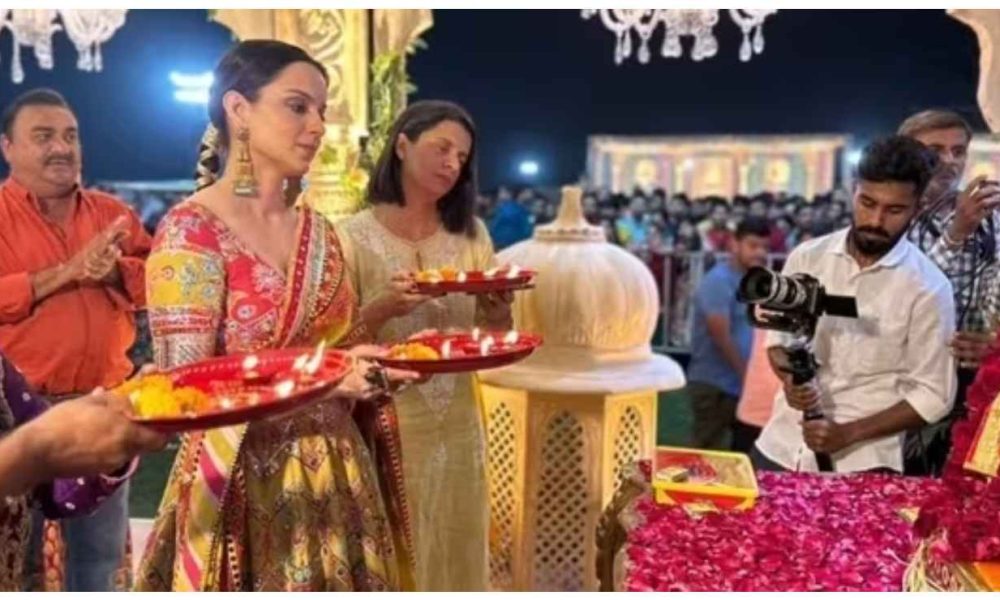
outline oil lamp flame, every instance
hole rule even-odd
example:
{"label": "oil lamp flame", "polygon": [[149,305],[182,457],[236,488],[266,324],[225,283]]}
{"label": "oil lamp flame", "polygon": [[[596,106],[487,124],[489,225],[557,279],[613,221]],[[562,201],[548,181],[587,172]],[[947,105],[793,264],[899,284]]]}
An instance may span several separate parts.
{"label": "oil lamp flame", "polygon": [[325,352],[326,341],[322,340],[318,345],[313,355],[305,365],[303,369],[306,374],[313,375],[318,372],[319,369],[323,363]]}
{"label": "oil lamp flame", "polygon": [[295,381],[288,379],[280,382],[274,386],[274,390],[277,396],[283,399],[289,397],[295,389]]}

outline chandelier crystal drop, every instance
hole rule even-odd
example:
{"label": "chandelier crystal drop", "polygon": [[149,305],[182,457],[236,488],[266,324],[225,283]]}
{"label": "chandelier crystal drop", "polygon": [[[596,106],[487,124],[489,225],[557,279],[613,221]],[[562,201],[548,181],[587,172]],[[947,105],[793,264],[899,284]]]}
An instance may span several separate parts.
{"label": "chandelier crystal drop", "polygon": [[[646,65],[651,59],[650,40],[661,24],[665,28],[661,55],[665,58],[678,58],[684,55],[681,37],[692,37],[691,58],[696,61],[715,56],[718,51],[718,42],[714,35],[714,29],[720,18],[718,9],[585,9],[581,11],[584,20],[599,15],[602,23],[616,36],[615,63],[620,64],[633,55],[635,37],[638,41],[637,60]],[[728,9],[730,19],[742,30],[743,38],[739,53],[740,60],[746,62],[764,50],[763,24],[766,18],[778,11],[769,9]]]}
{"label": "chandelier crystal drop", "polygon": [[77,49],[78,54],[77,67],[87,72],[101,71],[103,66],[100,46],[109,40],[120,27],[124,25],[127,9],[75,10],[33,9],[0,9],[0,32],[6,28],[13,35],[13,50],[11,58],[11,79],[16,84],[23,83],[24,75],[21,59],[22,46],[32,49],[39,66],[49,71],[54,65],[53,48],[53,35],[62,29]]}

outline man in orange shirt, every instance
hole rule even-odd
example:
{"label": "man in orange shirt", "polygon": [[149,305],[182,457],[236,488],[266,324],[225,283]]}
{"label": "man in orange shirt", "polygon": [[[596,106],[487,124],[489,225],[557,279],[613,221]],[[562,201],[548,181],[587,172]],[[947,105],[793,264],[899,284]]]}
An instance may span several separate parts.
{"label": "man in orange shirt", "polygon": [[[56,402],[66,397],[87,394],[98,386],[109,388],[122,382],[134,370],[126,354],[135,339],[134,310],[144,304],[144,260],[152,242],[134,212],[115,197],[81,188],[81,151],[76,118],[64,98],[52,90],[38,89],[23,94],[6,109],[0,121],[0,148],[11,174],[0,187],[0,349],[24,373],[31,385]],[[110,590],[112,578],[123,557],[128,515],[128,485],[123,486],[90,517],[65,521],[62,534],[66,543],[66,589],[70,591]],[[41,538],[41,521],[38,517],[34,540]]]}

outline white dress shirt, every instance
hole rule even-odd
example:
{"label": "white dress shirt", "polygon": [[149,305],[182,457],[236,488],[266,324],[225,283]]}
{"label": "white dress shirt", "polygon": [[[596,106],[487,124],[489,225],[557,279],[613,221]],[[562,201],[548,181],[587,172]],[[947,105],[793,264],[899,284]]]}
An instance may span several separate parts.
{"label": "white dress shirt", "polygon": [[[952,286],[944,275],[915,245],[903,238],[878,262],[862,270],[847,250],[848,228],[800,245],[789,255],[783,274],[807,273],[817,278],[830,294],[856,297],[859,319],[826,316],[820,317],[812,347],[820,366],[817,376],[825,416],[840,425],[874,415],[904,400],[927,422],[934,422],[947,415],[954,399],[956,385],[955,362],[947,346],[956,328]],[[756,444],[761,454],[790,470],[818,471],[814,453],[805,445],[801,425],[803,412],[790,408],[781,389],[775,398],[772,415]],[[853,472],[887,467],[901,472],[903,468],[903,433],[857,443],[832,455],[835,472]],[[767,346],[788,345],[793,339],[788,334],[771,331],[767,341]]]}

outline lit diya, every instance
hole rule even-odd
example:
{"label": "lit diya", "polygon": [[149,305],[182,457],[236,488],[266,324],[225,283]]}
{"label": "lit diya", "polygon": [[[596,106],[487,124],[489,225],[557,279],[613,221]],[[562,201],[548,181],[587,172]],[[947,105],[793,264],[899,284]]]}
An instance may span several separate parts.
{"label": "lit diya", "polygon": [[422,373],[470,372],[503,366],[521,360],[531,354],[542,342],[541,336],[514,331],[504,332],[484,332],[476,327],[472,331],[441,334],[437,333],[420,336],[392,346],[385,357],[377,359],[386,366],[410,370]]}
{"label": "lit diya", "polygon": [[485,271],[465,271],[449,266],[422,270],[413,274],[418,290],[422,293],[446,293],[461,292],[473,294],[519,290],[531,288],[537,272],[514,265],[493,268]]}
{"label": "lit diya", "polygon": [[350,369],[351,359],[344,351],[327,350],[324,342],[313,350],[291,349],[271,350],[250,354],[214,358],[177,368],[167,373],[144,375],[123,384],[116,391],[128,397],[132,404],[137,422],[165,431],[182,431],[230,425],[272,416],[324,396],[346,376]]}

